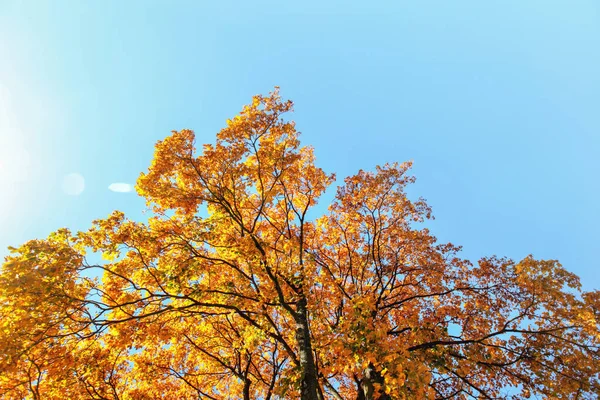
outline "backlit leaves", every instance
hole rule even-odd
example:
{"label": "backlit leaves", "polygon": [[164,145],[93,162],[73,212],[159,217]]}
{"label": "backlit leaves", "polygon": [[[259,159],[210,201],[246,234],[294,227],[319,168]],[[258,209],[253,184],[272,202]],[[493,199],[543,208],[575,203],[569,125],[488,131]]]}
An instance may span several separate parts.
{"label": "backlit leaves", "polygon": [[301,145],[294,123],[284,118],[293,106],[275,92],[268,96],[257,96],[217,134],[216,143],[196,147],[193,131],[177,131],[158,143],[150,169],[139,177],[136,188],[153,212],[146,222],[131,221],[117,211],[76,235],[63,228],[43,240],[32,240],[11,251],[0,272],[0,396],[7,399],[234,399],[311,399],[542,398],[598,398],[600,296],[597,292],[581,293],[579,280],[556,261],[527,258],[519,262],[491,256],[472,263],[459,257],[460,247],[439,242],[421,223],[433,217],[424,199],[410,200],[404,188],[415,180],[409,175],[410,163],[389,164],[345,178],[325,215],[311,221],[311,209],[336,178],[316,167],[313,149]]}

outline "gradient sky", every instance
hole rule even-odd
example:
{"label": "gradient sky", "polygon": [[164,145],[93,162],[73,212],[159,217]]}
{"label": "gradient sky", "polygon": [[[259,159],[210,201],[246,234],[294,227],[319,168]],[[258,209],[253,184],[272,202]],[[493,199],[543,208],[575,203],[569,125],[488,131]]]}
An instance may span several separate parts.
{"label": "gradient sky", "polygon": [[440,240],[464,245],[463,255],[472,259],[493,254],[519,259],[531,253],[538,258],[559,259],[567,268],[581,276],[585,289],[600,288],[600,179],[600,3],[596,1],[356,1],[269,1],[27,1],[0,0],[0,252],[63,226],[78,230],[118,208],[135,219],[143,218],[144,201],[135,194],[109,191],[110,183],[132,183],[150,165],[154,143],[176,129],[195,129],[198,143],[214,142],[215,133],[257,93],[268,93],[277,84],[283,97],[295,100],[295,119],[304,144],[314,145],[318,164],[327,171],[338,173],[338,183],[345,176],[386,162],[412,160],[417,181],[410,194],[427,198],[437,219],[430,226]]}

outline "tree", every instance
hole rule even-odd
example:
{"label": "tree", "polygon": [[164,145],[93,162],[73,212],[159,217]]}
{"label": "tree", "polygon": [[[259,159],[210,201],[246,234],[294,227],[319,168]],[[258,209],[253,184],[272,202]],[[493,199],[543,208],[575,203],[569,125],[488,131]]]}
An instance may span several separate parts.
{"label": "tree", "polygon": [[421,223],[432,216],[425,200],[410,201],[403,189],[415,179],[407,174],[411,164],[390,164],[346,178],[325,215],[315,220],[309,217],[318,199],[336,179],[316,166],[312,148],[301,146],[293,122],[282,119],[293,103],[281,100],[277,91],[266,97],[258,96],[218,133],[216,145],[205,145],[197,156],[192,130],[178,131],[157,144],[151,167],[138,179],[137,192],[146,199],[153,215],[144,223],[128,220],[120,211],[94,223],[88,231],[75,233],[63,228],[43,240],[33,240],[11,250],[2,267],[0,278],[0,394],[7,399],[235,399],[413,399],[522,398],[534,395],[546,398],[597,398],[600,391],[600,292],[581,293],[579,279],[553,260],[483,258],[475,265],[459,257],[459,246],[440,244]]}

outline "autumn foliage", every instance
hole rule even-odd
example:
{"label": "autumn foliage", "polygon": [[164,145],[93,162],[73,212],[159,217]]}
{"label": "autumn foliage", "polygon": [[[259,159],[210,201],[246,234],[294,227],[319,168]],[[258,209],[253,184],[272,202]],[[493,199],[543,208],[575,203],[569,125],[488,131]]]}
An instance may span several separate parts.
{"label": "autumn foliage", "polygon": [[2,267],[0,278],[0,397],[7,399],[422,399],[514,398],[577,399],[597,398],[600,391],[600,292],[581,293],[579,279],[553,260],[485,258],[474,264],[460,257],[457,245],[439,243],[421,223],[432,216],[424,200],[409,201],[404,188],[414,180],[408,173],[410,163],[384,165],[371,172],[362,171],[345,179],[324,216],[314,219],[318,199],[336,179],[316,166],[312,148],[301,145],[294,123],[282,118],[293,107],[275,92],[266,97],[257,96],[218,133],[216,143],[196,150],[192,130],[176,132],[157,144],[153,162],[137,183],[137,192],[146,199],[152,215],[144,222],[133,221],[116,211],[106,219],[95,221],[89,230],[75,234],[64,228],[41,240],[33,240],[11,250]]}

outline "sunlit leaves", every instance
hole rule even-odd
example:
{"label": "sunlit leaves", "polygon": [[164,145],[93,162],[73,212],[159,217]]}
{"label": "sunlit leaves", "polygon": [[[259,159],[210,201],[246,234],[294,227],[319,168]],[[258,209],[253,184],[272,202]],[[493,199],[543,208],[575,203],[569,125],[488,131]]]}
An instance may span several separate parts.
{"label": "sunlit leaves", "polygon": [[317,167],[312,148],[301,145],[294,123],[285,118],[293,105],[275,93],[256,97],[217,134],[215,143],[197,147],[192,130],[174,132],[156,145],[153,161],[135,186],[153,211],[144,223],[130,220],[118,210],[77,235],[61,229],[43,240],[32,240],[11,251],[0,272],[0,396],[9,399],[197,399],[270,399],[281,398],[324,399],[529,398],[592,398],[599,393],[600,292],[581,293],[579,280],[556,261],[528,257],[520,261],[488,256],[475,263],[460,258],[458,245],[440,243],[421,223],[433,217],[424,199],[410,200],[404,189],[415,180],[409,175],[410,163],[389,164],[345,178],[326,214],[312,221],[311,209],[336,178]]}

